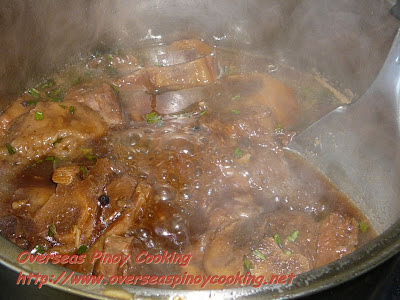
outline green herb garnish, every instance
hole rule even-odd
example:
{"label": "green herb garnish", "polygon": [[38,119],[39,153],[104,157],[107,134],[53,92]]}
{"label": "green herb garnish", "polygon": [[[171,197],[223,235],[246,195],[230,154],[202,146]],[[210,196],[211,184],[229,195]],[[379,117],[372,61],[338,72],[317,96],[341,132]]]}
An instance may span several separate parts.
{"label": "green herb garnish", "polygon": [[61,108],[66,109],[68,107],[64,105],[59,105]]}
{"label": "green herb garnish", "polygon": [[40,93],[37,89],[33,88],[29,88],[31,89],[28,89],[28,94],[36,98],[39,98],[40,97]]}
{"label": "green herb garnish", "polygon": [[45,252],[45,248],[44,250],[43,246],[40,245],[36,245],[34,249],[34,254],[38,253],[40,254],[44,254]]}
{"label": "green herb garnish", "polygon": [[87,170],[84,166],[80,166],[80,170],[85,174],[87,174]]}
{"label": "green herb garnish", "polygon": [[162,67],[164,66],[163,63],[157,62],[153,64],[155,65],[153,66]]}
{"label": "green herb garnish", "polygon": [[109,54],[108,54],[105,56],[106,60],[111,61],[113,59],[113,55]]}
{"label": "green herb garnish", "polygon": [[53,146],[61,142],[63,139],[62,137],[58,138],[52,143]]}
{"label": "green herb garnish", "polygon": [[38,102],[34,100],[30,100],[26,102],[27,104],[27,106],[35,106],[37,103]]}
{"label": "green herb garnish", "polygon": [[282,246],[282,242],[281,238],[279,234],[275,234],[274,237],[275,242],[277,243],[280,248]]}
{"label": "green herb garnish", "polygon": [[239,115],[240,113],[240,111],[233,109],[232,112],[233,113],[236,115]]}
{"label": "green herb garnish", "polygon": [[6,144],[6,147],[10,155],[12,155],[16,153],[15,149],[9,144]]}
{"label": "green herb garnish", "polygon": [[365,232],[367,231],[369,227],[366,221],[362,221],[361,223],[360,221],[359,227],[360,231],[364,233]]}
{"label": "green herb garnish", "polygon": [[43,162],[43,159],[41,159],[37,160],[34,164],[33,162],[32,166],[33,167]]}
{"label": "green herb garnish", "polygon": [[232,101],[235,101],[240,99],[241,98],[240,94],[237,95],[231,98]]}
{"label": "green herb garnish", "polygon": [[298,237],[299,235],[299,231],[296,230],[292,232],[287,238],[290,242],[294,242]]}
{"label": "green herb garnish", "polygon": [[148,124],[158,123],[162,121],[162,116],[156,114],[158,113],[155,112],[153,112],[145,115],[145,119],[146,119]]}
{"label": "green herb garnish", "polygon": [[82,245],[78,248],[77,253],[79,255],[80,255],[86,252],[86,251],[88,247],[86,245]]}
{"label": "green herb garnish", "polygon": [[72,85],[75,85],[81,82],[81,77],[80,76],[72,82]]}
{"label": "green herb garnish", "polygon": [[250,262],[246,256],[244,256],[244,264],[247,270],[250,270],[254,268],[253,264]]}
{"label": "green herb garnish", "polygon": [[49,156],[44,159],[47,161],[56,161],[56,157],[54,156]]}
{"label": "green herb garnish", "polygon": [[74,106],[70,106],[69,111],[69,113],[73,115],[75,112],[75,107]]}
{"label": "green herb garnish", "polygon": [[207,110],[204,110],[200,112],[199,116],[202,116],[206,114],[207,112]]}
{"label": "green herb garnish", "polygon": [[233,155],[237,158],[239,158],[243,156],[243,150],[239,148],[236,148],[233,153]]}
{"label": "green herb garnish", "polygon": [[225,72],[227,75],[231,75],[233,73],[232,68],[231,66],[225,66],[224,68],[225,70]]}
{"label": "green herb garnish", "polygon": [[47,81],[39,87],[42,89],[43,89],[51,87],[54,85],[54,81],[50,80],[47,80]]}
{"label": "green herb garnish", "polygon": [[120,92],[119,88],[114,84],[111,85],[111,86],[118,95]]}
{"label": "green herb garnish", "polygon": [[84,157],[89,160],[96,160],[97,158],[97,156],[95,155],[89,154],[85,154]]}
{"label": "green herb garnish", "polygon": [[275,132],[276,134],[280,134],[284,133],[284,129],[282,125],[280,124],[278,124],[275,128]]}
{"label": "green herb garnish", "polygon": [[253,251],[253,254],[263,260],[267,260],[266,259],[265,255],[258,250],[257,249]]}
{"label": "green herb garnish", "polygon": [[36,111],[35,114],[34,119],[37,120],[42,120],[44,117],[42,112],[38,111]]}
{"label": "green herb garnish", "polygon": [[48,235],[49,237],[53,237],[55,232],[56,232],[56,228],[54,224],[52,224],[51,226],[50,224],[48,231]]}
{"label": "green herb garnish", "polygon": [[293,254],[291,253],[293,252],[286,250],[288,251],[284,251],[284,254],[289,255]]}

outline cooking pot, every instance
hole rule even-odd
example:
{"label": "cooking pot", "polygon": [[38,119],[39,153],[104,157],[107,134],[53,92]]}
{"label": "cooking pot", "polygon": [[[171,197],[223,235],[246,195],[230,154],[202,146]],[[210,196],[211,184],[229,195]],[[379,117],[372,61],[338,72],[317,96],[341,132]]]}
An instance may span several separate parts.
{"label": "cooking pot", "polygon": [[[341,90],[348,89],[357,95],[362,94],[375,78],[388,52],[399,22],[388,13],[393,4],[388,1],[309,0],[299,1],[286,0],[254,1],[229,0],[219,1],[205,0],[199,1],[177,0],[121,1],[81,0],[63,1],[44,0],[28,1],[2,1],[0,8],[0,108],[4,108],[14,96],[28,86],[32,86],[67,63],[71,63],[98,51],[144,46],[186,38],[201,38],[217,46],[235,48],[270,57],[280,63],[292,66],[305,72],[312,72],[316,70]],[[126,286],[66,285],[48,285],[61,291],[96,298],[105,298],[108,294],[128,298],[134,295],[138,298],[148,296],[162,298],[177,296],[185,298],[206,298],[257,297],[284,298],[305,295],[334,286],[357,276],[376,266],[400,251],[400,192],[382,204],[378,193],[373,197],[358,197],[362,207],[375,207],[379,204],[391,209],[390,218],[380,214],[372,218],[368,212],[364,211],[379,233],[378,238],[349,255],[328,265],[298,276],[292,285],[236,288],[214,291],[184,291]],[[0,238],[0,263],[17,272],[38,273],[58,276],[64,269],[54,265],[16,264],[16,258],[21,250],[3,238]],[[392,164],[396,178],[391,178],[391,182],[400,182],[400,167],[398,159]],[[370,157],[378,162],[388,159],[372,151]],[[393,147],[398,146],[400,136],[393,136]],[[366,174],[355,174],[361,177]]]}

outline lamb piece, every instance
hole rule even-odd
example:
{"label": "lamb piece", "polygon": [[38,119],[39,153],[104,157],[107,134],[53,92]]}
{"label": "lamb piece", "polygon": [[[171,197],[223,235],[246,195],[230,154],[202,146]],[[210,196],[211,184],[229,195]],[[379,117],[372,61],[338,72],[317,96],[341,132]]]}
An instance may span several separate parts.
{"label": "lamb piece", "polygon": [[206,90],[202,87],[195,87],[197,88],[186,89],[175,91],[166,92],[162,94],[156,96],[156,105],[155,110],[160,114],[171,114],[181,112],[188,107],[193,104],[200,101],[204,100],[206,97]]}
{"label": "lamb piece", "polygon": [[109,84],[105,83],[98,84],[92,83],[84,83],[72,87],[67,93],[63,101],[75,101],[84,104],[93,110],[99,113],[105,122],[111,126],[119,125],[123,123],[123,118],[121,109],[117,93]]}
{"label": "lamb piece", "polygon": [[163,67],[149,67],[148,71],[150,75],[150,81],[154,89],[159,92],[163,91],[185,89],[194,87],[207,85],[215,82],[218,74],[218,70],[215,56],[210,55],[187,63]]}
{"label": "lamb piece", "polygon": [[186,40],[182,40],[176,41],[170,44],[167,49],[170,51],[189,50],[194,49],[199,55],[204,56],[211,54],[213,52],[213,48],[209,45],[208,44],[197,39],[190,39]]}
{"label": "lamb piece", "polygon": [[140,122],[145,119],[145,115],[152,112],[152,96],[145,90],[140,90],[134,87],[128,87],[120,90],[120,97],[123,110],[126,119],[132,121],[136,122]]}
{"label": "lamb piece", "polygon": [[215,111],[221,112],[226,111],[230,113],[232,119],[234,115],[231,110],[235,110],[238,116],[248,111],[252,113],[262,112],[269,113],[273,120],[278,124],[285,127],[289,127],[296,122],[298,111],[298,104],[290,89],[281,82],[266,74],[254,73],[247,75],[234,75],[222,78],[220,83],[210,87],[210,94],[215,95],[210,101],[210,107]]}
{"label": "lamb piece", "polygon": [[207,110],[207,113],[198,121],[203,125],[209,128],[214,133],[223,138],[226,143],[234,144],[239,140],[248,139],[257,145],[267,149],[276,148],[276,144],[274,140],[274,121],[269,110],[262,110],[262,108],[248,107],[244,109],[236,109],[229,107],[230,103],[226,103],[226,107],[219,109],[212,108]]}
{"label": "lamb piece", "polygon": [[[116,255],[118,254],[122,254],[126,256],[132,254],[133,241],[133,237],[111,236],[107,236],[104,240],[104,246],[103,251],[108,254]],[[120,268],[119,264],[111,264],[99,263],[95,271],[96,275],[103,275],[107,278],[113,275],[127,275],[127,271],[134,265],[134,258],[131,257],[125,265]]]}
{"label": "lamb piece", "polygon": [[151,92],[153,89],[151,85],[150,79],[150,75],[147,69],[140,69],[129,75],[116,79],[113,83],[114,84],[118,87],[121,92],[125,89],[132,90],[136,90],[147,91]]}
{"label": "lamb piece", "polygon": [[241,221],[236,221],[217,232],[214,238],[206,248],[204,253],[203,266],[208,275],[225,275],[227,276],[237,274],[237,272],[244,273],[244,268],[243,257],[247,250],[243,247],[246,243],[251,242],[251,235],[245,235],[236,231],[238,227],[241,227]]}
{"label": "lamb piece", "polygon": [[106,227],[115,219],[116,219],[123,209],[131,205],[132,199],[137,183],[137,181],[132,177],[128,175],[123,175],[115,179],[108,184],[105,189],[108,196],[110,200],[109,204],[104,206],[101,212],[101,220],[102,226]]}
{"label": "lamb piece", "polygon": [[[117,216],[116,220],[104,231],[87,251],[87,257],[91,258],[95,250],[108,252],[109,251],[118,254],[122,253],[126,255],[132,253],[132,247],[133,237],[126,237],[138,224],[139,220],[138,219],[141,213],[151,198],[151,187],[145,182],[140,182],[137,186],[131,202],[129,206]],[[95,274],[114,275],[118,272],[111,273],[107,266],[102,266],[98,263],[91,263],[89,258],[81,265],[76,265],[72,266],[74,270],[87,274],[94,272]],[[133,264],[129,263],[124,269],[123,273],[125,274],[128,270],[133,268]],[[113,268],[112,266],[108,266],[108,267]]]}
{"label": "lamb piece", "polygon": [[288,252],[284,253],[274,240],[275,239],[270,237],[263,240],[257,252],[252,252],[251,254],[247,254],[246,258],[251,262],[250,266],[251,274],[257,276],[262,275],[266,278],[271,278],[272,275],[288,275],[292,273],[296,275],[309,271],[311,268],[309,260],[303,255],[295,253],[293,254]]}
{"label": "lamb piece", "polygon": [[76,180],[68,185],[57,184],[56,192],[47,202],[42,208],[38,210],[34,218],[37,230],[37,235],[44,238],[48,235],[48,227],[54,224],[56,231],[54,235],[55,240],[62,244],[66,245],[66,249],[73,248],[77,249],[81,245],[90,245],[95,233],[96,218],[99,207],[98,202],[99,196],[103,194],[106,185],[121,171],[107,159],[100,159],[90,171],[84,180]]}
{"label": "lamb piece", "polygon": [[[204,254],[203,266],[207,274],[230,275],[234,275],[239,271],[243,273],[247,270],[245,258],[252,264],[251,271],[255,274],[287,274],[292,272],[296,274],[302,273],[311,269],[313,262],[316,245],[315,237],[316,231],[316,222],[304,214],[288,212],[275,212],[267,214],[263,214],[233,222],[223,228],[218,230],[206,248]],[[274,238],[278,233],[282,241],[282,245],[278,245]],[[261,252],[266,258],[261,260],[255,253]],[[294,238],[293,231],[299,230],[299,234]]]}
{"label": "lamb piece", "polygon": [[[4,145],[8,143],[16,153],[11,155],[8,148],[1,146],[0,153],[0,159],[19,164],[24,164],[30,161],[34,161],[44,156],[55,156],[60,158],[71,159],[78,157],[82,154],[80,149],[92,141],[99,138],[104,135],[107,129],[100,116],[89,108],[81,104],[73,102],[64,102],[62,107],[58,103],[50,102],[38,102],[35,108],[28,113],[18,118],[8,132],[7,136],[0,140],[0,144]],[[70,113],[70,106],[74,106],[74,114]]]}
{"label": "lamb piece", "polygon": [[144,120],[144,116],[152,111],[152,96],[150,93],[152,90],[151,84],[149,79],[149,75],[146,69],[140,69],[132,74],[121,78],[117,79],[114,83],[118,88],[120,92],[119,94],[122,108],[122,110],[127,120],[139,122]]}
{"label": "lamb piece", "polygon": [[0,118],[0,138],[1,138],[6,134],[10,127],[13,121],[20,116],[27,113],[28,112],[33,108],[33,106],[29,106],[27,103],[26,97],[20,97],[15,101],[13,102],[1,113]]}
{"label": "lamb piece", "polygon": [[36,212],[38,210],[45,205],[45,204],[55,192],[55,188],[49,187],[28,187],[24,188],[20,188],[16,190],[12,198],[12,209],[14,214],[19,216],[28,217],[32,217]]}
{"label": "lamb piece", "polygon": [[355,247],[358,243],[358,223],[354,218],[348,217],[344,217],[336,213],[333,213],[326,217],[322,222],[319,230],[316,261],[316,267],[323,266],[344,256],[354,251]]}
{"label": "lamb piece", "polygon": [[193,49],[183,49],[171,51],[162,54],[158,54],[156,57],[156,62],[155,60],[154,65],[168,66],[180,64],[189,62],[195,60],[199,58],[199,55],[196,49],[191,48]]}

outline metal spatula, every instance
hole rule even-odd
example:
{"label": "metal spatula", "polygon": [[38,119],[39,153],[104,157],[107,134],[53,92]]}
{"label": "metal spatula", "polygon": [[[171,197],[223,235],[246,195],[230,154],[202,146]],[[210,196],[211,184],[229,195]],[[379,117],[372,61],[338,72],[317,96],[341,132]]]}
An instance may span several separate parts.
{"label": "metal spatula", "polygon": [[399,30],[383,67],[374,82],[362,97],[352,104],[340,107],[325,116],[298,135],[289,143],[288,148],[296,152],[316,166],[356,203],[370,219],[378,232],[385,230],[399,219],[400,213],[400,133],[399,121],[400,113],[400,30]]}

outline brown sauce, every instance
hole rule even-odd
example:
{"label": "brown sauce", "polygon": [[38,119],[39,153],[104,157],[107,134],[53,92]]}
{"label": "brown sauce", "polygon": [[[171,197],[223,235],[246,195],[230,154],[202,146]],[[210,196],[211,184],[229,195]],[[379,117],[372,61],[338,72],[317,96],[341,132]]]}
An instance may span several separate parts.
{"label": "brown sauce", "polygon": [[[114,254],[129,254],[133,257],[122,267],[95,263],[64,265],[79,272],[105,275],[154,274],[166,275],[186,272],[195,274],[218,275],[249,271],[253,274],[298,274],[323,265],[350,253],[376,236],[368,221],[352,202],[312,167],[284,148],[294,134],[340,104],[339,100],[313,77],[267,59],[225,49],[215,49],[200,41],[191,40],[124,53],[100,54],[67,68],[19,97],[0,117],[2,151],[0,155],[3,182],[0,226],[1,234],[21,247],[36,252],[68,254],[86,253],[89,258],[96,250]],[[154,255],[166,252],[193,255],[189,266],[135,263],[134,258],[144,250]]]}

